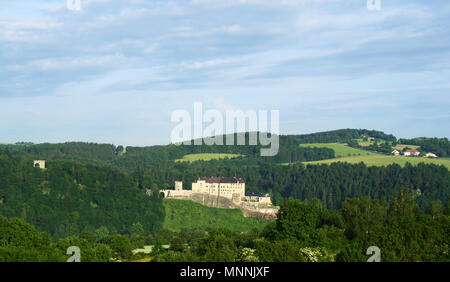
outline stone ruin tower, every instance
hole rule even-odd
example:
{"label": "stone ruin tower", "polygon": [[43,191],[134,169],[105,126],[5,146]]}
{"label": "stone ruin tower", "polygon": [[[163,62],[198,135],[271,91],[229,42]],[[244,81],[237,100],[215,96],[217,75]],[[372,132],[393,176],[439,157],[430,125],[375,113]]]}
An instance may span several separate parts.
{"label": "stone ruin tower", "polygon": [[183,182],[181,181],[175,181],[175,190],[183,190]]}
{"label": "stone ruin tower", "polygon": [[45,169],[45,160],[34,160],[33,165],[33,167],[38,167],[42,169]]}

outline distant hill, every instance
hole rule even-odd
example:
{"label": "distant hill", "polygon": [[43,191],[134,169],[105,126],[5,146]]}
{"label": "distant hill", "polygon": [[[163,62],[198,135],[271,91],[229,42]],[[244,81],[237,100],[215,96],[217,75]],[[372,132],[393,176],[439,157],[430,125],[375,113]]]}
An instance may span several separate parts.
{"label": "distant hill", "polygon": [[396,137],[391,134],[387,134],[381,131],[362,129],[338,129],[340,130],[335,130],[323,132],[311,133],[312,134],[293,135],[296,140],[300,143],[332,143],[336,142],[343,143],[347,143],[351,140],[360,138],[364,136],[368,136],[382,140],[387,141],[395,141]]}
{"label": "distant hill", "polygon": [[[231,146],[184,145],[178,146],[173,144],[143,147],[126,147],[104,144],[70,142],[61,144],[11,145],[0,145],[0,153],[18,158],[28,163],[35,159],[46,159],[50,165],[52,161],[69,160],[78,164],[120,171],[129,177],[129,185],[134,186],[143,194],[147,189],[154,190],[171,188],[175,179],[184,181],[186,188],[200,176],[240,176],[246,181],[246,190],[250,193],[269,193],[275,205],[279,205],[287,199],[299,199],[310,202],[313,198],[319,198],[325,207],[336,210],[347,197],[359,197],[367,195],[376,199],[384,197],[388,199],[402,187],[407,187],[413,191],[422,190],[420,207],[424,208],[430,201],[438,200],[445,203],[449,197],[450,182],[448,167],[439,166],[446,163],[445,157],[434,160],[422,158],[403,158],[395,159],[390,155],[394,146],[413,146],[413,144],[403,144],[394,136],[380,131],[363,129],[341,129],[331,131],[297,135],[280,135],[280,147],[279,154],[273,157],[260,157],[261,145]],[[416,140],[405,140],[420,144],[419,150],[431,144],[438,152],[444,152],[449,143],[447,139],[420,138]],[[242,155],[236,158],[220,159],[215,156]],[[404,165],[408,161],[417,165],[412,167]],[[176,161],[187,158],[188,162]],[[401,166],[389,165],[398,162]]]}
{"label": "distant hill", "polygon": [[301,146],[316,147],[323,147],[333,149],[337,158],[333,158],[324,160],[305,162],[305,164],[329,164],[339,162],[345,162],[355,164],[362,162],[368,166],[386,166],[392,164],[397,164],[404,166],[407,162],[413,165],[417,165],[420,163],[442,165],[450,169],[450,158],[440,158],[436,159],[419,157],[410,157],[387,155],[353,148],[344,144],[330,143],[315,143],[311,144],[301,144]]}
{"label": "distant hill", "polygon": [[[211,153],[243,155],[250,159],[262,159],[266,162],[275,162],[279,163],[305,161],[314,161],[334,158],[334,151],[327,148],[311,148],[298,146],[299,144],[312,143],[324,143],[335,142],[346,143],[365,135],[387,141],[396,141],[395,137],[380,131],[361,129],[341,129],[332,131],[298,135],[279,135],[280,146],[278,154],[273,157],[260,157],[260,149],[264,147],[259,144],[242,146],[234,145],[213,146],[201,145],[189,145],[177,146],[173,144],[142,147],[135,147],[129,146],[125,148],[109,144],[103,144],[80,142],[70,142],[54,144],[47,143],[35,144],[22,142],[20,146],[9,144],[0,144],[0,148],[7,148],[11,153],[31,155],[35,158],[51,160],[60,159],[69,159],[81,161],[95,162],[115,165],[127,169],[135,169],[137,162],[156,163],[178,160],[189,154],[198,154]],[[249,133],[245,133],[246,144],[248,144]],[[232,137],[237,141],[237,133]],[[227,135],[221,135],[225,139]]]}

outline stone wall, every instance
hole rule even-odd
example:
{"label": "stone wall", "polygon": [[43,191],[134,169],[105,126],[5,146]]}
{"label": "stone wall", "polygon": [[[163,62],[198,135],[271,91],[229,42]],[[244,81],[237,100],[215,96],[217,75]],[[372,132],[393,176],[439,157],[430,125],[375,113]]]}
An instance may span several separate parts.
{"label": "stone wall", "polygon": [[164,193],[164,197],[167,198],[190,198],[192,194],[192,191],[190,190],[177,190],[169,189],[167,190],[160,190],[160,193]]}
{"label": "stone wall", "polygon": [[233,199],[222,197],[215,195],[199,193],[195,193],[190,190],[184,190],[180,191],[172,190],[161,190],[165,195],[166,198],[178,199],[187,200],[191,200],[206,206],[218,208],[236,209],[240,209],[245,217],[254,217],[259,218],[263,220],[271,220],[276,219],[276,215],[280,207],[271,208],[266,205],[261,205],[257,203],[253,202],[247,202],[241,201],[239,197],[233,197]]}

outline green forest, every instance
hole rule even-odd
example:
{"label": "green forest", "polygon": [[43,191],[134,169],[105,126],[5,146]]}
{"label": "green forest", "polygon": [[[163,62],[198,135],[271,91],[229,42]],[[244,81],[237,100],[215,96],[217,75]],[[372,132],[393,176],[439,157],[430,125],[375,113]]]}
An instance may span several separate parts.
{"label": "green forest", "polygon": [[[338,142],[363,150],[385,153],[398,144],[418,145],[422,151],[432,151],[442,157],[448,156],[448,140],[428,138],[400,139],[380,131],[360,129],[344,129],[332,131],[302,135],[280,136],[280,153],[273,157],[259,157],[261,145],[245,146],[168,145],[164,146],[132,147],[80,142],[32,144],[27,142],[0,144],[0,261],[64,261],[66,247],[76,245],[82,249],[84,261],[128,261],[140,258],[130,250],[150,245],[154,246],[150,257],[155,261],[366,261],[366,247],[376,245],[381,249],[383,259],[389,261],[427,261],[448,260],[450,179],[449,171],[445,166],[432,164],[369,166],[362,162],[353,164],[342,162],[314,165],[305,162],[334,159],[338,156],[332,148],[299,145]],[[158,190],[172,188],[175,180],[183,180],[184,189],[190,189],[190,183],[203,176],[238,176],[246,181],[246,193],[269,193],[273,203],[282,207],[276,221],[262,222],[252,219],[244,220],[237,214],[215,212],[190,204],[180,204],[162,199]],[[235,158],[201,160],[177,162],[188,154],[236,154]],[[357,139],[372,137],[376,145],[365,147],[358,146]],[[46,160],[46,169],[33,167],[33,160]],[[197,224],[190,210],[199,215]],[[170,244],[170,249],[161,248],[165,244]]]}
{"label": "green forest", "polygon": [[[431,202],[423,213],[418,207],[408,189],[401,189],[389,204],[384,200],[372,200],[368,197],[348,199],[343,203],[340,209],[335,211],[324,208],[317,198],[308,204],[298,200],[288,200],[282,204],[276,220],[268,223],[262,230],[256,229],[239,233],[223,227],[206,233],[199,229],[184,229],[178,232],[169,231],[164,229],[155,234],[145,231],[142,225],[134,224],[129,235],[112,234],[105,228],[100,228],[92,232],[84,231],[80,234],[53,241],[47,233],[40,232],[20,218],[8,219],[0,215],[0,261],[65,261],[68,256],[64,253],[69,246],[79,246],[81,253],[81,261],[88,262],[130,261],[140,259],[142,254],[134,254],[132,249],[152,244],[151,259],[156,262],[329,262],[337,261],[346,262],[365,262],[368,258],[366,251],[369,246],[377,246],[380,250],[382,261],[402,262],[423,261],[450,261],[449,250],[450,208],[448,204],[444,208],[440,202]],[[163,248],[163,244],[168,244],[169,248]]]}
{"label": "green forest", "polygon": [[155,232],[161,228],[164,215],[164,209],[161,198],[149,196],[139,189],[133,179],[126,173],[116,168],[77,163],[78,162],[64,160],[49,162],[46,169],[32,167],[33,160],[27,157],[22,158],[0,153],[0,177],[1,181],[0,198],[0,213],[7,217],[20,217],[36,227],[40,230],[48,232],[54,239],[78,234],[84,230],[92,231],[103,226],[114,233],[126,233],[134,223],[139,223],[149,230]]}

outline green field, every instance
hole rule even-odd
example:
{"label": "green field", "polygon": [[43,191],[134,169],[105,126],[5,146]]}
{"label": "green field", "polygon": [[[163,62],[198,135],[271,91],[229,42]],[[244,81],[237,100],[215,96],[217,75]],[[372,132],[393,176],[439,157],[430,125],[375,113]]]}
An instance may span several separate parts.
{"label": "green field", "polygon": [[412,149],[416,149],[420,148],[420,146],[414,145],[405,145],[402,144],[398,145],[392,148],[398,150],[402,150],[407,147],[408,148]]}
{"label": "green field", "polygon": [[363,162],[369,166],[384,166],[395,163],[404,166],[408,162],[413,165],[416,165],[420,163],[443,165],[450,169],[450,159],[446,158],[434,159],[418,157],[389,156],[387,155],[375,154],[377,155],[363,156],[345,157],[325,160],[308,162],[304,162],[304,164],[328,164],[338,162],[358,163]]}
{"label": "green field", "polygon": [[309,144],[302,144],[299,146],[304,147],[309,147],[328,148],[333,149],[335,152],[335,156],[336,158],[340,157],[361,156],[376,155],[376,153],[364,150],[352,148],[344,144],[334,143],[313,143]]}
{"label": "green field", "polygon": [[[365,141],[361,138],[357,139],[354,139],[358,142],[359,146],[366,147],[374,144],[375,142],[375,141],[371,140]],[[378,138],[376,142],[379,143],[377,144],[382,144],[386,142],[385,140],[379,140]]]}
{"label": "green field", "polygon": [[189,200],[165,199],[163,201],[165,208],[166,214],[163,227],[171,230],[192,229],[198,228],[202,230],[209,231],[220,228],[226,228],[238,232],[247,232],[256,229],[261,230],[268,222],[266,221],[262,221],[256,218],[244,217],[241,210],[237,209],[231,209],[211,208]]}
{"label": "green field", "polygon": [[349,147],[343,144],[331,143],[316,143],[314,144],[303,144],[300,146],[311,147],[332,148],[335,152],[336,158],[318,161],[304,162],[304,164],[328,164],[338,162],[358,163],[363,162],[369,166],[384,166],[395,163],[404,166],[408,162],[414,165],[421,163],[443,165],[450,169],[450,158],[444,158],[434,159],[418,157],[390,156]]}
{"label": "green field", "polygon": [[179,162],[190,162],[202,160],[205,161],[215,160],[213,159],[236,158],[244,155],[237,154],[217,153],[199,153],[197,154],[189,154],[185,155],[182,159],[178,159],[174,161]]}

